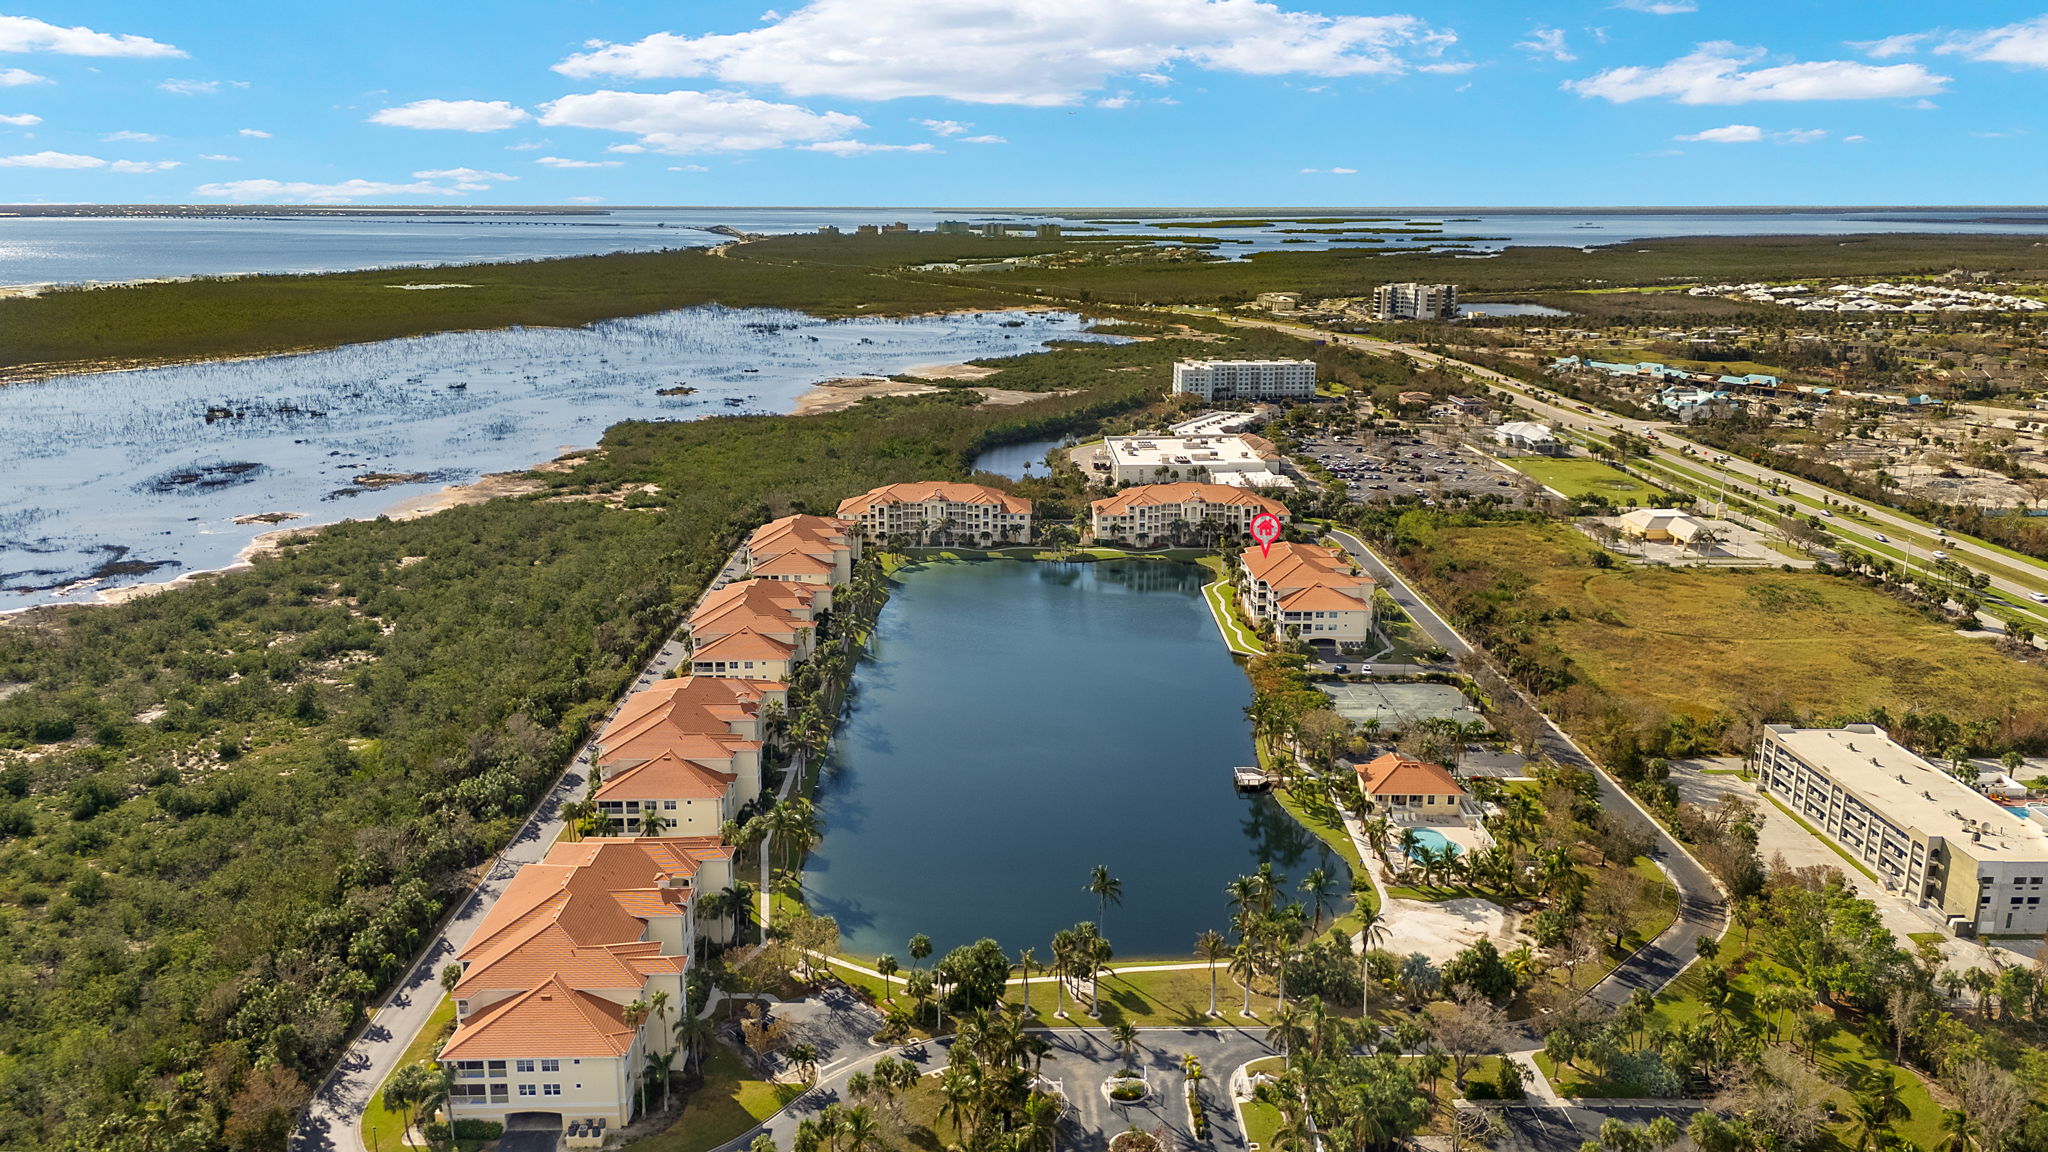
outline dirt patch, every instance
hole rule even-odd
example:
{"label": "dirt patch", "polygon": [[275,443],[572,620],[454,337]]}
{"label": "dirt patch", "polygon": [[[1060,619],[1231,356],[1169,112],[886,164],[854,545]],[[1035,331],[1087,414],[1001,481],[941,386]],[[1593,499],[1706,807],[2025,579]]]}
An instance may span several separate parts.
{"label": "dirt patch", "polygon": [[572,450],[548,462],[525,471],[488,474],[471,483],[447,485],[432,493],[407,498],[385,509],[381,514],[395,521],[415,519],[458,506],[480,503],[494,498],[528,495],[544,491],[547,486],[541,476],[567,472],[597,454],[597,450]]}
{"label": "dirt patch", "polygon": [[984,396],[986,403],[996,405],[1017,405],[1051,397],[1064,396],[1073,394],[1079,390],[1072,389],[1038,392],[1002,389],[991,387],[976,387],[970,389]]}
{"label": "dirt patch", "polygon": [[905,370],[904,375],[924,380],[978,380],[994,374],[1001,369],[963,363],[918,365]]}
{"label": "dirt patch", "polygon": [[891,396],[910,396],[934,393],[942,390],[930,384],[899,381],[883,377],[851,377],[826,380],[815,384],[797,398],[792,414],[800,416],[842,411],[872,397]]}

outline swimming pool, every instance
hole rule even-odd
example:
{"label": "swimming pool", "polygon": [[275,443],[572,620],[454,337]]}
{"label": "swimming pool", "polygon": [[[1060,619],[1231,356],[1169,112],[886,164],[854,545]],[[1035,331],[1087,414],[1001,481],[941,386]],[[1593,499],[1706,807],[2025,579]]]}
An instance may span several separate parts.
{"label": "swimming pool", "polygon": [[1462,855],[1464,850],[1461,846],[1450,840],[1441,833],[1431,828],[1419,827],[1412,829],[1416,846],[1440,855],[1447,850],[1453,855]]}
{"label": "swimming pool", "polygon": [[2034,806],[2019,806],[2002,804],[1999,806],[2021,819],[2034,819]]}

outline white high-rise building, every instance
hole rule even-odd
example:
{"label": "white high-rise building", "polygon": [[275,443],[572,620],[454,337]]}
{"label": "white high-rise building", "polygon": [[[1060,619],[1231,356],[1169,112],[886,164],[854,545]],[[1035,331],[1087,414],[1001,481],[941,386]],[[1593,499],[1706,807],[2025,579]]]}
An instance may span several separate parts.
{"label": "white high-rise building", "polygon": [[1374,289],[1372,310],[1376,320],[1448,320],[1458,318],[1457,285],[1447,284],[1395,283],[1382,285]]}
{"label": "white high-rise building", "polygon": [[1208,402],[1242,399],[1308,399],[1315,395],[1316,367],[1311,360],[1191,360],[1178,361],[1174,366],[1173,392],[1197,396]]}

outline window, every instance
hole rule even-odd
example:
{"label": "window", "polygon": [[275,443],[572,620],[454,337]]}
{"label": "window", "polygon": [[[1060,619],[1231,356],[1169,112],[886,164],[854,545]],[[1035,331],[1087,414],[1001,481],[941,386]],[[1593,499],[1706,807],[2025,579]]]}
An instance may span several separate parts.
{"label": "window", "polygon": [[506,1085],[502,1084],[489,1084],[490,1102],[496,1104],[509,1103],[509,1096]]}
{"label": "window", "polygon": [[543,1086],[544,1095],[549,1096],[559,1096],[563,1093],[560,1083],[548,1083]]}
{"label": "window", "polygon": [[560,1069],[560,1063],[559,1059],[544,1059],[540,1061],[540,1071],[545,1072],[558,1072]]}
{"label": "window", "polygon": [[662,802],[663,810],[673,811],[677,810],[678,802],[673,800],[666,800]]}
{"label": "window", "polygon": [[535,1071],[536,1065],[534,1059],[520,1059],[516,1061],[516,1071],[523,1073],[530,1073]]}
{"label": "window", "polygon": [[523,1083],[518,1086],[518,1095],[522,1097],[530,1097],[537,1094],[537,1090],[535,1085],[528,1083]]}

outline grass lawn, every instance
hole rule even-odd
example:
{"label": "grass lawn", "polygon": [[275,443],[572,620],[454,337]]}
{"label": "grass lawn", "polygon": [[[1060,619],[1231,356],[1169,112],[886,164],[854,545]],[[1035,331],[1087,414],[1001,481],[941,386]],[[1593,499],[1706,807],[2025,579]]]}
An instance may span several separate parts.
{"label": "grass lawn", "polygon": [[[1241,1107],[1248,1145],[1253,1149],[1269,1149],[1273,1147],[1283,1120],[1277,1108],[1254,1100],[1244,1102]],[[1282,1070],[1283,1063],[1280,1057],[1270,1057],[1249,1063],[1246,1067],[1247,1076],[1261,1071],[1276,1075]]]}
{"label": "grass lawn", "polygon": [[1943,711],[1964,724],[1973,719],[2038,716],[2048,711],[2048,669],[2015,662],[1982,641],[1969,639],[1876,591],[1836,577],[1806,572],[1599,567],[1592,563],[1593,544],[1568,526],[1512,524],[1443,529],[1424,533],[1433,593],[1450,608],[1481,595],[1551,617],[1533,626],[1539,639],[1556,644],[1575,677],[1620,700],[1708,720],[1763,702],[1790,714],[1827,719],[1882,705],[1893,713]]}
{"label": "grass lawn", "polygon": [[[436,1009],[418,1035],[405,1051],[396,1069],[429,1059],[435,1054],[440,1044],[453,1029],[455,1021],[455,1006],[453,1000],[444,995]],[[407,1118],[384,1108],[381,1097],[382,1085],[365,1110],[362,1127],[364,1143],[371,1148],[397,1149],[401,1146]]]}
{"label": "grass lawn", "polygon": [[643,1152],[703,1152],[735,1138],[773,1114],[800,1093],[796,1087],[748,1078],[750,1073],[738,1055],[721,1044],[713,1045],[703,1067],[704,1082],[683,1102],[681,1114],[668,1130],[635,1143],[632,1147]]}
{"label": "grass lawn", "polygon": [[1599,495],[1616,505],[1652,506],[1662,498],[1659,489],[1595,459],[1538,457],[1508,457],[1502,462],[1571,498]]}

